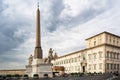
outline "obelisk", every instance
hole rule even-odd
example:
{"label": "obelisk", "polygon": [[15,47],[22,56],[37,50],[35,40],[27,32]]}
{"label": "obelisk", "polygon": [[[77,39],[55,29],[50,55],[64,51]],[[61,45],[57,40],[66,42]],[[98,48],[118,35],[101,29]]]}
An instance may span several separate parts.
{"label": "obelisk", "polygon": [[45,62],[42,55],[41,40],[41,36],[40,21],[40,15],[39,4],[38,2],[38,6],[36,14],[36,44],[34,52],[34,59],[32,56],[32,59],[29,59],[29,65],[26,66],[26,73],[31,77],[35,76],[34,75],[34,74],[38,74],[40,78],[41,77],[44,77],[44,74],[48,74],[49,77],[53,77],[52,66],[52,64],[50,63],[45,63]]}
{"label": "obelisk", "polygon": [[40,22],[40,14],[39,5],[38,3],[38,8],[36,14],[36,44],[34,52],[34,59],[42,59],[42,54],[41,41],[41,35]]}

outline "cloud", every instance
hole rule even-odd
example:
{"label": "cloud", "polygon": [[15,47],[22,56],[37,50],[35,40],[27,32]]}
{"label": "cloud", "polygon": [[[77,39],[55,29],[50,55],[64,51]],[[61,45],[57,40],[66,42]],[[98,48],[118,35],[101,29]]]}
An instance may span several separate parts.
{"label": "cloud", "polygon": [[[19,5],[18,7],[19,2],[20,4],[21,2],[18,0],[14,1],[16,2],[11,2],[10,0],[10,2],[6,0],[7,1],[2,1],[3,8],[1,12],[0,10],[0,29],[1,27],[0,32],[0,54],[1,54],[0,58],[0,62],[4,63],[3,64],[7,62],[10,63],[8,62],[13,62],[13,61],[17,63],[21,61],[22,62],[24,62],[23,57],[24,56],[20,57],[22,55],[24,55],[25,49],[23,53],[23,50],[20,51],[18,50],[21,44],[25,42],[26,42],[26,41],[30,36],[29,34],[33,33],[30,31],[35,29],[32,29],[33,26],[31,25],[35,24],[30,22],[32,22],[32,18],[30,17],[31,18],[27,17],[32,15],[27,13],[31,12],[26,9],[27,10],[23,12],[23,6],[24,8],[27,6],[24,6],[25,4],[22,5],[21,3],[22,9]],[[1,67],[5,68],[5,66],[0,67],[3,68]],[[17,49],[17,50],[14,49],[18,48]],[[1,6],[0,8],[1,10]],[[25,2],[22,2],[23,3]],[[25,60],[25,57],[24,58]],[[21,59],[23,60],[20,60]]]}
{"label": "cloud", "polygon": [[[118,34],[119,30],[119,18],[116,17],[120,17],[120,14],[118,10],[119,6],[120,5],[115,5],[119,3],[120,3],[119,1],[113,2],[113,0],[110,1],[106,0],[102,0],[101,3],[97,4],[98,0],[93,0],[89,2],[87,4],[89,3],[89,7],[83,9],[83,11],[81,12],[78,11],[78,14],[73,16],[68,15],[64,14],[64,16],[62,13],[62,17],[61,20],[63,19],[63,20],[62,24],[58,24],[60,23],[58,22],[56,30],[50,33],[47,34],[49,35],[45,37],[44,40],[43,44],[47,43],[49,45],[45,46],[45,45],[43,46],[44,48],[48,46],[55,48],[59,54],[59,55],[63,55],[69,53],[85,48],[85,39],[101,32],[106,31],[110,32],[115,34],[120,35],[120,34]],[[65,16],[70,16],[69,19]],[[62,10],[61,13],[64,12],[64,10]],[[71,5],[75,6],[74,4]],[[68,12],[69,14],[69,9]],[[113,30],[114,28],[114,32]],[[115,12],[117,13],[114,13]],[[114,20],[116,21],[113,21]]]}
{"label": "cloud", "polygon": [[[91,0],[93,1],[84,0],[78,1],[80,0],[63,0],[65,1],[61,0],[62,1],[57,0],[55,1],[49,1],[52,2],[48,4],[51,5],[46,7],[50,10],[46,13],[45,12],[43,16],[46,18],[48,18],[43,22],[44,24],[43,26],[46,26],[48,30],[49,31],[51,32],[56,30],[56,29],[60,27],[64,27],[64,26],[69,28],[75,26],[79,25],[81,22],[81,24],[86,22],[100,14],[101,14],[106,11],[110,9],[111,7],[111,2],[108,0],[103,0],[98,3],[98,0]],[[46,17],[46,15],[50,15],[48,16]],[[46,22],[48,24],[45,24]],[[59,7],[58,5],[59,2]]]}

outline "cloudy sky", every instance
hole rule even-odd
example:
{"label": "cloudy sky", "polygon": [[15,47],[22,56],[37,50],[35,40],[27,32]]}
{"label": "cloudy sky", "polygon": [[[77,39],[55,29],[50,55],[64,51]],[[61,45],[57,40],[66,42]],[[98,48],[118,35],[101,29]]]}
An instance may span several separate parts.
{"label": "cloudy sky", "polygon": [[60,56],[66,54],[80,50],[85,48],[85,39],[90,37],[96,34],[100,33],[104,31],[107,31],[117,35],[120,35],[120,0],[4,0],[0,0],[0,69],[11,69],[24,68],[28,61],[27,61],[30,54],[33,54],[35,45],[35,16],[37,7],[36,6],[37,2],[39,1],[41,14],[42,42],[42,46],[44,57],[46,57],[48,53],[49,48],[53,48],[56,53]]}

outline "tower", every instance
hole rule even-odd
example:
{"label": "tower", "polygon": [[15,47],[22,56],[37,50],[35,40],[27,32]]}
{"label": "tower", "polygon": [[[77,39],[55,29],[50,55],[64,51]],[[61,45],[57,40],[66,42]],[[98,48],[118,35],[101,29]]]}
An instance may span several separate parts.
{"label": "tower", "polygon": [[36,44],[34,52],[34,59],[42,59],[42,54],[41,41],[41,35],[40,22],[40,14],[39,5],[38,3],[38,8],[36,14]]}

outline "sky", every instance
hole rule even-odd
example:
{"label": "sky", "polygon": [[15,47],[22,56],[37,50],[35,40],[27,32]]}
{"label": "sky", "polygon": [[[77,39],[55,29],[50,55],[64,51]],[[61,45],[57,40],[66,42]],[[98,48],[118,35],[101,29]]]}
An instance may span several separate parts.
{"label": "sky", "polygon": [[120,36],[120,0],[12,0],[0,0],[0,69],[23,69],[28,63],[28,58],[31,54],[33,55],[34,54],[35,42],[35,19],[37,6],[37,2],[39,1],[40,10],[41,26],[42,46],[44,58],[45,57],[49,54],[48,53],[49,48],[53,48],[54,52],[55,54],[55,52],[60,56],[77,51],[84,49],[86,46],[85,39],[102,32],[105,31],[115,34]]}

